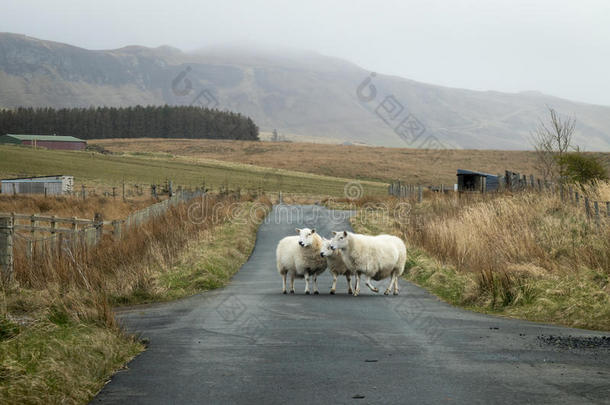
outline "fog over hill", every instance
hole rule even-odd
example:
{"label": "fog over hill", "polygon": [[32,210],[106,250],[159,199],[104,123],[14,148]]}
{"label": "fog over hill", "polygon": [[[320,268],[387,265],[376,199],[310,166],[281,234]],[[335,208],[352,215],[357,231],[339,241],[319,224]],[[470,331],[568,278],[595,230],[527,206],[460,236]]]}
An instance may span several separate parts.
{"label": "fog over hill", "polygon": [[546,117],[546,106],[554,107],[562,114],[576,116],[577,122],[576,143],[586,150],[610,150],[610,107],[573,102],[532,91],[513,94],[490,91],[483,92],[443,87],[371,72],[346,61],[310,52],[280,49],[263,49],[245,46],[217,47],[186,53],[171,47],[150,48],[131,46],[113,50],[90,50],[4,32],[0,36],[0,107],[35,106],[69,107],[146,105],[153,104],[198,105],[236,111],[251,116],[264,132],[277,128],[279,132],[306,137],[321,137],[377,145],[411,147],[456,147],[486,149],[529,149],[529,133],[541,117]]}

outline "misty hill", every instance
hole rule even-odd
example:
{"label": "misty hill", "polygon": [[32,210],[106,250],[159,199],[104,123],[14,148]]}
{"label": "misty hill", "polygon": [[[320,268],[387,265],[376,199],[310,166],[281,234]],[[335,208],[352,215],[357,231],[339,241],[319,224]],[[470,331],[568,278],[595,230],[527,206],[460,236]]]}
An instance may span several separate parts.
{"label": "misty hill", "polygon": [[588,150],[610,150],[610,107],[592,105],[565,100],[535,92],[513,94],[489,91],[485,92],[456,89],[421,83],[402,78],[378,74],[371,78],[370,72],[346,61],[313,53],[288,50],[255,50],[244,47],[212,48],[190,53],[169,47],[150,48],[131,46],[113,50],[93,51],[55,42],[39,40],[21,35],[0,33],[0,107],[35,106],[70,107],[148,105],[196,105],[235,111],[252,117],[263,132],[274,128],[283,133],[376,145],[417,147],[438,145],[485,149],[524,149],[529,147],[528,134],[535,126],[539,117],[545,117],[547,105],[577,118],[576,143]]}

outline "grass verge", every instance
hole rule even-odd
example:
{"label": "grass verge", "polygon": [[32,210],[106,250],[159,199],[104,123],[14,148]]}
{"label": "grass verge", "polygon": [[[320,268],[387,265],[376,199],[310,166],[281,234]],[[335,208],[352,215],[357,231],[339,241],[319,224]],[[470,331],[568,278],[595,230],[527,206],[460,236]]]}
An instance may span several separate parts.
{"label": "grass verge", "polygon": [[65,255],[44,259],[38,258],[35,265],[25,260],[22,254],[16,255],[16,284],[3,288],[0,299],[0,403],[86,403],[99,391],[109,377],[144,348],[134,337],[124,334],[116,325],[111,305],[131,304],[176,299],[225,285],[248,257],[254,245],[257,227],[270,208],[270,201],[263,196],[253,200],[225,200],[221,197],[210,197],[210,205],[204,205],[195,221],[186,205],[175,207],[166,215],[128,233],[120,243],[108,239],[93,249],[72,252],[70,256],[78,259],[78,265],[67,260]]}

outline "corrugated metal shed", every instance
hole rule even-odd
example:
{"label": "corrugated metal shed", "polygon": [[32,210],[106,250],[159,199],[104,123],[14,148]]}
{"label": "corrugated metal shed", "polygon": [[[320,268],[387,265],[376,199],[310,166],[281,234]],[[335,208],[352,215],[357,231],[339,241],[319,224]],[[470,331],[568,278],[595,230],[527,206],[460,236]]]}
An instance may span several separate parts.
{"label": "corrugated metal shed", "polygon": [[[458,185],[458,191],[496,191],[499,187],[499,176],[497,175],[481,172],[462,169],[457,169]],[[485,180],[484,186],[482,178]]]}
{"label": "corrugated metal shed", "polygon": [[36,194],[59,195],[72,192],[74,183],[73,176],[55,175],[57,176],[46,176],[0,180],[0,187],[2,194]]}

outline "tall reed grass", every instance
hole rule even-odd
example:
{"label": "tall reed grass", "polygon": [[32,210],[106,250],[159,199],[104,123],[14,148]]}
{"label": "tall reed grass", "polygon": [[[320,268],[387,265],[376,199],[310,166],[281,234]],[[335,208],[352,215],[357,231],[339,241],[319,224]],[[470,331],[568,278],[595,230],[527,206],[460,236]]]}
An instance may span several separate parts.
{"label": "tall reed grass", "polygon": [[[407,215],[398,219],[395,214],[398,205],[407,203],[391,197],[385,200],[371,199],[359,201],[360,213],[354,221],[357,230],[374,233],[391,232],[407,241],[411,255],[411,276],[413,280],[421,280],[428,286],[455,298],[456,303],[472,306],[499,309],[524,305],[539,306],[529,318],[597,328],[610,328],[610,220],[605,213],[605,204],[598,224],[594,218],[587,218],[584,206],[562,201],[559,193],[516,192],[510,193],[428,195],[421,204],[409,201]],[[445,271],[423,271],[417,251],[423,251],[441,264],[453,268],[455,277],[451,279]],[[608,182],[578,187],[584,195],[599,201],[610,200]],[[389,213],[382,217],[373,217],[366,207],[376,207]]]}

